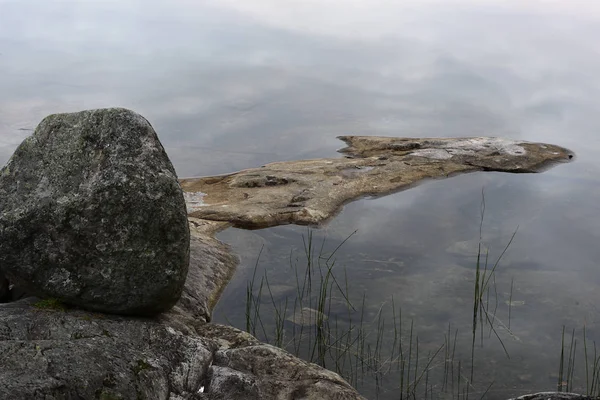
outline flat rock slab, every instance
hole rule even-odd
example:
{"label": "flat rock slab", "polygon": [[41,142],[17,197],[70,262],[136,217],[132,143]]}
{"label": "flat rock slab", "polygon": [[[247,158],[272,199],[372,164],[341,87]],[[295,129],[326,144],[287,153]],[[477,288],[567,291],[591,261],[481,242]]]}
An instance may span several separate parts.
{"label": "flat rock slab", "polygon": [[570,161],[574,154],[567,149],[554,145],[485,137],[444,139],[432,138],[405,138],[342,136],[348,147],[340,150],[347,158],[335,158],[271,163],[264,166],[221,176],[184,179],[180,181],[186,195],[189,215],[202,219],[228,222],[239,228],[256,229],[284,224],[317,225],[326,221],[336,214],[345,203],[364,196],[379,196],[407,188],[427,178],[445,178],[461,173],[477,171],[501,171],[515,173],[539,172],[557,163]]}
{"label": "flat rock slab", "polygon": [[122,314],[151,315],[170,309],[180,297],[187,274],[189,258],[189,231],[184,199],[174,170],[153,128],[142,116],[129,110],[114,108],[48,116],[39,124],[34,133],[19,146],[0,174],[0,269],[11,282],[30,293],[43,297],[52,297],[88,310]]}

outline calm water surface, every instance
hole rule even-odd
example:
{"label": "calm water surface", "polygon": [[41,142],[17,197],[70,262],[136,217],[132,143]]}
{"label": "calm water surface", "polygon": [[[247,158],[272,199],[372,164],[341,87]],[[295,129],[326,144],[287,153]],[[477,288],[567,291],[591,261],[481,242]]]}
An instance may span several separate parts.
{"label": "calm water surface", "polygon": [[[426,137],[487,135],[548,142],[568,147],[578,155],[576,161],[533,176],[481,172],[433,182],[383,198],[353,202],[328,226],[314,232],[314,237],[333,247],[357,230],[336,255],[336,265],[346,270],[353,297],[366,296],[365,313],[374,317],[380,308],[389,321],[391,297],[418,332],[423,353],[442,344],[449,324],[457,330],[457,356],[469,364],[476,246],[479,235],[481,192],[484,188],[487,202],[482,237],[495,260],[518,226],[518,232],[496,271],[497,317],[508,325],[507,301],[512,300],[510,331],[498,329],[511,359],[493,335],[476,348],[477,377],[471,390],[478,397],[492,381],[487,399],[556,388],[562,328],[575,329],[579,340],[586,325],[588,340],[600,341],[600,143],[600,46],[600,7],[595,2],[505,1],[387,1],[383,0],[275,1],[82,1],[0,0],[0,163],[6,162],[14,150],[46,114],[112,106],[131,107],[153,123],[180,176],[219,174],[278,160],[334,156],[341,143],[334,137],[344,134]],[[244,291],[261,247],[260,273],[268,272],[271,285],[290,288],[290,255],[301,254],[306,228],[288,226],[253,232],[227,230],[220,235],[243,258],[237,274],[226,290],[215,313],[215,320],[244,327]],[[359,387],[368,398],[398,398],[397,382],[389,377],[377,394],[373,382],[364,381]],[[574,389],[585,392],[585,369],[577,362]],[[430,383],[442,398],[439,383]]]}

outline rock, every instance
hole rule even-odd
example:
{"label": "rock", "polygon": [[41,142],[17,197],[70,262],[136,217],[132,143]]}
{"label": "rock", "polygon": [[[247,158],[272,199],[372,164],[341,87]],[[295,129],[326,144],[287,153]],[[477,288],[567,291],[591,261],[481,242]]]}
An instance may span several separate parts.
{"label": "rock", "polygon": [[209,397],[217,399],[305,399],[310,400],[333,399],[357,399],[361,398],[339,375],[310,363],[305,362],[278,348],[270,345],[256,343],[246,346],[219,349],[215,352],[212,367],[211,381],[214,389],[227,396]]}
{"label": "rock", "polygon": [[308,307],[303,307],[285,320],[296,325],[303,326],[313,326],[321,324],[327,322],[328,318],[326,315],[319,311]]}
{"label": "rock", "polygon": [[520,396],[509,400],[593,400],[597,398],[589,396],[574,393],[558,392],[538,392],[540,393],[531,394]]}
{"label": "rock", "polygon": [[83,311],[40,310],[36,306],[36,299],[31,298],[0,306],[0,363],[3,367],[1,371],[0,399],[58,399],[71,398],[94,399],[168,399],[170,394],[186,395],[197,392],[207,371],[214,344],[195,337],[190,337],[153,321],[131,320],[121,317],[87,313]]}
{"label": "rock", "polygon": [[233,275],[240,260],[231,251],[229,246],[214,238],[215,233],[229,226],[228,224],[218,223],[190,218],[190,261],[188,274],[181,297],[173,309],[162,317],[171,317],[176,314],[187,318],[191,317],[198,321],[210,322],[211,317],[211,311],[215,306],[222,291]]}
{"label": "rock", "polygon": [[54,115],[45,118],[36,129],[17,149],[8,163],[0,172],[0,268],[12,283],[37,296],[57,298],[64,302],[90,310],[122,314],[151,315],[170,309],[180,297],[186,277],[189,259],[189,232],[184,199],[173,168],[151,125],[141,116],[129,110],[115,108]]}
{"label": "rock", "polygon": [[202,219],[228,222],[239,228],[256,229],[285,224],[315,225],[324,223],[331,218],[348,202],[367,195],[378,196],[411,187],[416,183],[428,178],[450,177],[460,173],[476,171],[501,171],[514,173],[539,172],[557,163],[571,160],[574,156],[569,150],[554,145],[496,138],[456,138],[442,139],[424,138],[420,139],[365,136],[340,136],[349,146],[341,150],[347,158],[338,158],[277,162],[227,175],[212,177],[181,179],[182,187],[195,201],[189,203],[190,215]]}
{"label": "rock", "polygon": [[98,314],[75,309],[39,309],[39,299],[29,298],[0,306],[0,398],[8,400],[33,399],[55,400],[69,398],[94,399],[222,399],[235,400],[258,399],[287,399],[291,398],[355,400],[363,398],[336,374],[296,358],[283,350],[261,343],[251,336],[234,328],[200,322],[187,318],[184,331],[179,330],[164,321]]}

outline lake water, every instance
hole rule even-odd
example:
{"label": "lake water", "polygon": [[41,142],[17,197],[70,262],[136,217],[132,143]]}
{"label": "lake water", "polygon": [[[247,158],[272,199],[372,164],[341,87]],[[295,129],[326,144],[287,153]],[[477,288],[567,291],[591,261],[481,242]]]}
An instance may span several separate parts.
{"label": "lake water", "polygon": [[[464,399],[467,386],[472,397],[501,398],[558,387],[562,327],[566,327],[564,379],[575,391],[586,392],[582,329],[586,327],[588,353],[592,353],[592,341],[600,341],[600,97],[600,46],[600,6],[591,1],[414,1],[358,0],[146,1],[67,2],[32,0],[0,0],[0,163],[5,163],[16,147],[46,114],[120,105],[140,112],[154,125],[180,177],[220,174],[275,161],[333,156],[342,145],[335,136],[348,134],[415,137],[496,136],[553,143],[576,152],[576,161],[533,176],[482,172],[429,182],[395,195],[351,203],[327,226],[312,232],[314,243],[326,253],[350,237],[335,255],[337,273],[347,276],[349,298],[369,322],[384,319],[383,334],[392,334],[392,296],[396,313],[402,309],[402,337],[408,341],[410,322],[419,338],[419,376],[432,353],[456,334],[452,371],[460,359],[463,370],[454,377],[455,387],[445,382],[449,363],[443,353],[427,367],[427,397]],[[291,265],[304,263],[303,241],[310,235],[305,227],[284,226],[260,231],[227,230],[219,235],[241,256],[241,264],[215,311],[215,320],[244,328],[246,287],[261,249],[257,275],[267,274],[276,302],[294,297],[295,277]],[[516,231],[514,239],[495,271],[491,297],[496,333],[484,325],[483,345],[478,324],[476,337],[474,379],[470,380],[474,287],[482,189],[485,194],[485,213],[481,233],[492,265]],[[399,399],[398,377],[392,372],[375,380],[368,373],[355,384],[368,398]],[[572,381],[565,378],[572,328],[578,340]],[[343,318],[343,312],[334,310],[329,318]],[[272,314],[266,301],[263,312]],[[383,354],[394,351],[383,345]]]}

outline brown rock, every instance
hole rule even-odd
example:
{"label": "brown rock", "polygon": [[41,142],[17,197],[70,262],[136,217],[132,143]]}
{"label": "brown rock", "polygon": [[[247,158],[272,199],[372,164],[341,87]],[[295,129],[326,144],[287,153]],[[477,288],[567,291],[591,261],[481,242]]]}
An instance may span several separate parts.
{"label": "brown rock", "polygon": [[202,219],[228,222],[237,227],[255,229],[291,223],[303,225],[316,225],[326,221],[336,214],[345,203],[366,195],[379,196],[407,188],[426,178],[442,178],[473,171],[501,171],[515,173],[539,172],[557,163],[568,161],[573,158],[572,151],[553,145],[496,138],[419,139],[376,137],[346,136],[340,138],[349,145],[340,151],[347,157],[270,163],[260,168],[249,169],[224,176],[183,179],[180,182],[189,199],[195,200],[187,205],[190,215]]}

